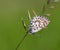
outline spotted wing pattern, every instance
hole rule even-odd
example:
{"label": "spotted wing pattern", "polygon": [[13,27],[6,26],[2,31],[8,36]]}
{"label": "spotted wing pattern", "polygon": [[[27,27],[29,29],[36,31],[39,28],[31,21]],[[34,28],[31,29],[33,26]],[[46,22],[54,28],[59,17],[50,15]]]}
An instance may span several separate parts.
{"label": "spotted wing pattern", "polygon": [[33,33],[37,32],[43,28],[44,28],[51,22],[46,18],[44,17],[46,16],[36,16],[32,18],[30,22],[29,32],[32,33]]}

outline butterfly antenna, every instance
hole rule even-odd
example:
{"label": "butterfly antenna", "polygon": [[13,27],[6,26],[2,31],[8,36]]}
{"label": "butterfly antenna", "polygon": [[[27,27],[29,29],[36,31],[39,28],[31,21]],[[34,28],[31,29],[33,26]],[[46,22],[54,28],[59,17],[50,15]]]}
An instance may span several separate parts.
{"label": "butterfly antenna", "polygon": [[31,16],[29,10],[28,11],[28,19],[31,20]]}
{"label": "butterfly antenna", "polygon": [[18,44],[16,48],[14,49],[17,50],[24,40],[28,34],[28,30],[22,39]]}
{"label": "butterfly antenna", "polygon": [[33,10],[34,15],[37,16],[36,12]]}

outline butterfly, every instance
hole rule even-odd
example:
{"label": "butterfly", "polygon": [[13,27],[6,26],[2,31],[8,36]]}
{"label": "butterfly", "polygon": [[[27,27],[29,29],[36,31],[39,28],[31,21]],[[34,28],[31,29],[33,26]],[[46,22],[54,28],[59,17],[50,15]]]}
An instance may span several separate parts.
{"label": "butterfly", "polygon": [[[28,29],[26,33],[18,45],[17,44],[16,50],[18,49],[18,48],[21,44],[25,38],[28,34],[34,34],[47,26],[49,26],[47,25],[51,22],[50,21],[47,17],[43,16],[38,16],[34,10],[33,9],[34,17],[32,19],[29,11],[28,9],[28,18],[30,23]],[[23,17],[21,20],[24,28],[26,31],[27,27],[24,20],[23,21]]]}

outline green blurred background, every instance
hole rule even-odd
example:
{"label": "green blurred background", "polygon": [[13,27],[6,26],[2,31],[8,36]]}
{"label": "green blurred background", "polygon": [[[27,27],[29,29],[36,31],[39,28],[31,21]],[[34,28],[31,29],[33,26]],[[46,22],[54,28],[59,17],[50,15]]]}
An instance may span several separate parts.
{"label": "green blurred background", "polygon": [[[29,8],[31,15],[32,18],[34,16],[32,10],[35,10],[39,16],[40,14],[41,16],[41,11],[44,4],[44,1],[42,0],[0,0],[0,50],[15,50],[16,47],[19,42],[23,37],[24,36],[26,31],[24,29],[21,22],[21,17],[23,17],[28,27],[29,23],[29,21],[27,17],[28,17],[28,13],[27,12]],[[47,28],[44,29],[38,32],[33,36],[34,35],[28,35],[21,45],[18,49],[19,50],[60,50],[60,2],[56,3],[54,3],[50,4],[55,6],[55,8],[53,9],[48,9],[48,7],[44,14],[49,13],[52,15],[46,18],[49,18],[51,22],[50,23]]]}

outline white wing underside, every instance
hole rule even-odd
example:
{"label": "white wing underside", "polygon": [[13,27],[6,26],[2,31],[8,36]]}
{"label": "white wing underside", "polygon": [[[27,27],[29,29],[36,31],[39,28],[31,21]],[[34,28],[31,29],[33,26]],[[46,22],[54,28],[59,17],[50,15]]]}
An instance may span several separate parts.
{"label": "white wing underside", "polygon": [[30,22],[30,28],[29,26],[30,32],[30,33],[34,33],[37,32],[43,28],[45,28],[50,22],[48,19],[43,16],[36,16],[32,18]]}

